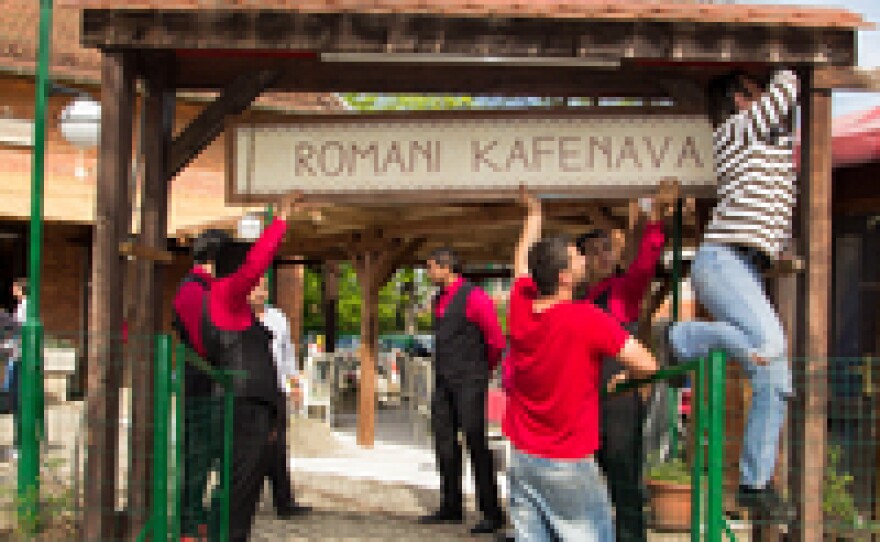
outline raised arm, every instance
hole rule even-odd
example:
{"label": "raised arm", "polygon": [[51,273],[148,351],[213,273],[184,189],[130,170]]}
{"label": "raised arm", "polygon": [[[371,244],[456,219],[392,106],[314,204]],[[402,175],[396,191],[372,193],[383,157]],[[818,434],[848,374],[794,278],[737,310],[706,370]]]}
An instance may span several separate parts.
{"label": "raised arm", "polygon": [[284,238],[287,228],[287,222],[290,216],[299,208],[301,196],[296,195],[285,198],[281,204],[278,217],[266,228],[258,240],[252,245],[240,267],[225,280],[227,284],[226,291],[230,299],[244,300],[256,286],[271,264]]}
{"label": "raised arm", "polygon": [[736,117],[745,124],[745,128],[751,131],[762,139],[767,139],[772,135],[781,131],[788,131],[788,117],[797,105],[798,95],[798,79],[794,72],[787,70],[781,70],[776,72],[767,89],[750,107]]}
{"label": "raised arm", "polygon": [[624,274],[623,294],[629,303],[639,304],[643,298],[654,276],[657,264],[662,255],[666,237],[664,230],[664,220],[672,213],[676,201],[679,195],[679,185],[677,180],[669,178],[661,180],[647,216],[648,222],[645,226],[636,256]]}
{"label": "raised arm", "polygon": [[527,213],[522,232],[515,251],[514,272],[516,278],[529,275],[528,258],[529,248],[540,239],[542,226],[542,207],[539,199],[527,191],[525,187],[521,187],[520,192],[520,203],[526,208]]}

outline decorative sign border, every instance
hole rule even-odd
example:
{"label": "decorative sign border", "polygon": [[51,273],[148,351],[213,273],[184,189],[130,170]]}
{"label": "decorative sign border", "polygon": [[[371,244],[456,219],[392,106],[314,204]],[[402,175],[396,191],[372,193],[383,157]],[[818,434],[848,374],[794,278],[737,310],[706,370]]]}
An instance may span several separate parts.
{"label": "decorative sign border", "polygon": [[469,112],[321,115],[294,118],[284,122],[232,119],[227,126],[227,200],[233,204],[269,203],[285,192],[300,191],[312,199],[342,203],[363,204],[509,199],[522,183],[539,193],[597,198],[632,198],[650,191],[664,177],[677,177],[686,194],[702,196],[715,192],[711,124],[704,115],[591,113],[565,111]]}

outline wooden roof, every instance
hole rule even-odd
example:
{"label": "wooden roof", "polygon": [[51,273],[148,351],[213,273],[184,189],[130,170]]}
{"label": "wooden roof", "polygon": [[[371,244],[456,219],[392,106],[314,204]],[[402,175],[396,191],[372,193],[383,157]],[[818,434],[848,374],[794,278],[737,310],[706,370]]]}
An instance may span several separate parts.
{"label": "wooden roof", "polygon": [[293,10],[304,13],[430,14],[447,16],[507,18],[512,17],[567,19],[673,21],[708,23],[784,25],[788,26],[858,28],[867,24],[861,16],[843,9],[790,6],[756,5],[716,5],[691,2],[658,2],[654,0],[629,1],[607,0],[333,0],[217,0],[211,1],[199,0],[61,0],[60,4],[92,9],[221,10]]}
{"label": "wooden roof", "polygon": [[[52,79],[96,87],[100,79],[100,54],[98,50],[81,46],[81,9],[72,4],[54,6],[53,21],[51,64]],[[39,19],[39,2],[32,0],[4,0],[0,12],[0,72],[15,73],[31,77],[35,72]],[[258,105],[282,110],[319,111],[326,109],[338,110],[342,105],[334,95],[326,93],[312,93],[284,94],[274,93],[260,98]]]}

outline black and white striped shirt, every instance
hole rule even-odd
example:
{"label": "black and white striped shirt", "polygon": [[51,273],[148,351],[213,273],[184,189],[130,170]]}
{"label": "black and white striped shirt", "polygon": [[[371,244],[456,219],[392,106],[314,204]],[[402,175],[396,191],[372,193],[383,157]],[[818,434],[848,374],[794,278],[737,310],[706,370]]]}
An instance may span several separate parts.
{"label": "black and white striped shirt", "polygon": [[777,259],[791,239],[792,216],[796,199],[796,173],[793,154],[793,114],[797,103],[798,83],[796,75],[790,71],[784,70],[776,73],[766,92],[747,109],[734,114],[715,130],[714,137],[715,168],[718,179],[718,201],[705,234],[705,241],[709,242],[758,248],[772,259]]}

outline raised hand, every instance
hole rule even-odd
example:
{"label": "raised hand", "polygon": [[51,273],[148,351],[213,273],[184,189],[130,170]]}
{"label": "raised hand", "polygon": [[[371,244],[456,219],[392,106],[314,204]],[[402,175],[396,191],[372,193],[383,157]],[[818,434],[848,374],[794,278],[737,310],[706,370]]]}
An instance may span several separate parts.
{"label": "raised hand", "polygon": [[520,185],[519,190],[519,195],[518,202],[527,210],[530,215],[539,215],[542,211],[540,199],[530,192],[525,185]]}
{"label": "raised hand", "polygon": [[283,220],[287,221],[292,215],[302,210],[303,206],[304,196],[302,192],[298,191],[282,196],[280,204],[278,217]]}

